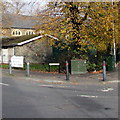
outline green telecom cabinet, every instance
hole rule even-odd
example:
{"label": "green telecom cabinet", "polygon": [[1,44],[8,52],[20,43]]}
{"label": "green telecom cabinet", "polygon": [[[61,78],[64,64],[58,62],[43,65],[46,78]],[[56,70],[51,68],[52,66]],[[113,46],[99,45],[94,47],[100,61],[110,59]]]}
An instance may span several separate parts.
{"label": "green telecom cabinet", "polygon": [[79,60],[71,60],[71,74],[83,74],[87,73],[86,62],[86,60],[81,60],[77,59]]}
{"label": "green telecom cabinet", "polygon": [[114,55],[113,57],[112,55],[108,57],[106,61],[107,63],[107,71],[114,71],[115,69],[115,64]]}

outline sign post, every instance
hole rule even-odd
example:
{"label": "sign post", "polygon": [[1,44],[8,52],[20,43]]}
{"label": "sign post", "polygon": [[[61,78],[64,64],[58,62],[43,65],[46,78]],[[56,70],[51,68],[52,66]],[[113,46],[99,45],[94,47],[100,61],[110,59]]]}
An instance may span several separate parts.
{"label": "sign post", "polygon": [[24,57],[22,56],[12,56],[11,59],[11,66],[14,67],[18,67],[23,68],[23,61]]}
{"label": "sign post", "polygon": [[23,68],[23,63],[24,57],[22,56],[13,56],[12,55],[11,60],[9,64],[9,74],[12,74],[12,67],[18,67]]}
{"label": "sign post", "polygon": [[69,72],[68,65],[68,61],[66,61],[66,80],[69,80]]}
{"label": "sign post", "polygon": [[58,72],[60,73],[60,63],[49,63],[49,73],[50,71],[50,66],[59,66]]}

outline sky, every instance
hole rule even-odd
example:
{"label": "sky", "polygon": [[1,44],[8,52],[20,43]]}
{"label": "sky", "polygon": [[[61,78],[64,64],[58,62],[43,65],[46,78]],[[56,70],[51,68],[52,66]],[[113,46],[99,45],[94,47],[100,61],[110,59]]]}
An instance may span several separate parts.
{"label": "sky", "polygon": [[[22,2],[28,4],[26,6],[22,8],[22,13],[26,15],[28,15],[34,13],[34,12],[38,7],[40,11],[41,10],[46,8],[46,4],[51,0],[2,0],[5,2],[17,1]],[[28,11],[29,11],[29,12],[28,13]]]}
{"label": "sky", "polygon": [[[95,2],[93,1],[98,2],[96,1],[100,2],[104,2],[106,1],[109,2],[113,2],[111,1],[116,2],[120,0],[55,0],[59,2],[59,1],[70,2],[74,2],[72,1],[79,2],[85,2],[92,1]],[[28,2],[32,1],[43,2],[43,4],[49,1],[56,1],[54,0],[21,0],[24,1]]]}
{"label": "sky", "polygon": [[[45,9],[46,5],[47,4],[49,0],[20,0],[26,3],[28,3],[27,9],[25,7],[25,10],[27,10],[32,8],[33,12],[36,8],[42,9],[40,10]],[[30,4],[29,5],[29,3],[30,3]]]}
{"label": "sky", "polygon": [[2,0],[8,2],[13,1],[17,1],[26,3],[27,5],[28,6],[24,7],[22,11],[24,11],[22,13],[26,15],[34,14],[34,13],[38,7],[39,9],[39,11],[46,8],[46,4],[51,1],[57,1],[58,2],[62,1],[71,2],[69,1],[81,2],[96,1],[102,1],[100,2],[104,1],[108,1],[111,2],[116,1],[120,1],[118,0]]}
{"label": "sky", "polygon": [[[22,2],[28,2],[26,3],[33,2],[42,2],[43,4],[51,0],[18,0]],[[10,2],[12,0],[2,0],[5,1]]]}

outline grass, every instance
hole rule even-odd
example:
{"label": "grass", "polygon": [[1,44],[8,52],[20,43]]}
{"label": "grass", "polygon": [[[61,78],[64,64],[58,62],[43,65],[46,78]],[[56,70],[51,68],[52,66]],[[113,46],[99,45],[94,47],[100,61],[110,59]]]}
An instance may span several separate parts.
{"label": "grass", "polygon": [[9,65],[7,64],[0,64],[0,68],[8,69],[9,67]]}
{"label": "grass", "polygon": [[[30,70],[33,71],[41,71],[48,72],[49,70],[49,65],[47,64],[30,64]],[[50,68],[50,72],[58,72],[59,66],[51,66]],[[7,64],[0,64],[0,68],[7,69],[9,69],[9,65]],[[27,69],[27,65],[25,63],[24,68],[16,68],[14,69],[22,70],[26,70]]]}

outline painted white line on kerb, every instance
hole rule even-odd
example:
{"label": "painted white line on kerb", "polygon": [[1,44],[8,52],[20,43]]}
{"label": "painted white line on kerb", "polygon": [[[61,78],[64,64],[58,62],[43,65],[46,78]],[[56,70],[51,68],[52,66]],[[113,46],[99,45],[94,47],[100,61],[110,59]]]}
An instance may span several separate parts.
{"label": "painted white line on kerb", "polygon": [[77,95],[77,96],[90,98],[98,98],[98,96],[94,96],[88,95]]}
{"label": "painted white line on kerb", "polygon": [[9,86],[9,84],[1,83],[0,84],[1,85]]}

